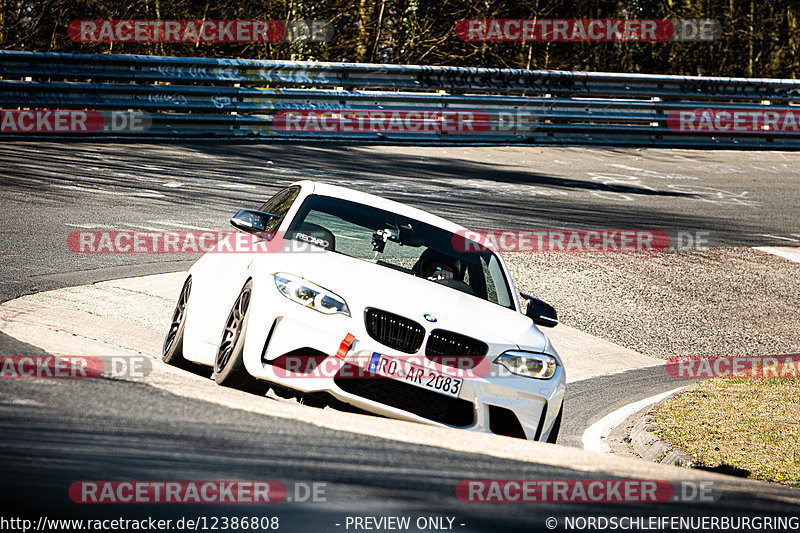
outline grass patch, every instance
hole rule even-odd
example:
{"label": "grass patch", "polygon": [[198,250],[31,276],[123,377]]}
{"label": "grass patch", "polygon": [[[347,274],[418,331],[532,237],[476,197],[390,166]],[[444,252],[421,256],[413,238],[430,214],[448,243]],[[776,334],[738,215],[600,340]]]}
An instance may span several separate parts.
{"label": "grass patch", "polygon": [[736,472],[744,477],[777,483],[800,488],[800,379],[714,379],[699,384],[669,399],[654,411],[652,420],[658,425],[654,433],[693,456],[700,467],[721,472]]}

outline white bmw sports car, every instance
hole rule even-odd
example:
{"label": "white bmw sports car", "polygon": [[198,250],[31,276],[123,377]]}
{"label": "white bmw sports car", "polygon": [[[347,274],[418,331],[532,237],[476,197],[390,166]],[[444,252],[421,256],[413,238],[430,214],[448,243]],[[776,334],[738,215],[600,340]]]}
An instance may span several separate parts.
{"label": "white bmw sports car", "polygon": [[565,370],[553,346],[537,326],[557,325],[555,309],[531,296],[524,314],[504,261],[489,243],[481,242],[460,226],[417,209],[357,191],[304,180],[281,190],[257,211],[241,210],[230,222],[238,231],[227,238],[237,241],[239,252],[227,253],[225,246],[205,254],[190,269],[164,343],[163,361],[180,366],[196,364],[213,367],[213,378],[221,385],[273,392],[311,402],[326,398],[333,403],[388,417],[554,443],[559,431],[565,387]]}

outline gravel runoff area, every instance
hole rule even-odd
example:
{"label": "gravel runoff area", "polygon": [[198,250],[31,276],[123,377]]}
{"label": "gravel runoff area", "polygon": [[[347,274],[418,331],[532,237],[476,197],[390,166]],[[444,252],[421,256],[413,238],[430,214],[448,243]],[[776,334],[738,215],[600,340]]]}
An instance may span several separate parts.
{"label": "gravel runoff area", "polygon": [[771,355],[800,352],[800,264],[752,248],[714,248],[710,250],[640,253],[504,253],[518,290],[545,300],[556,307],[561,322],[643,354],[656,357],[687,356]]}

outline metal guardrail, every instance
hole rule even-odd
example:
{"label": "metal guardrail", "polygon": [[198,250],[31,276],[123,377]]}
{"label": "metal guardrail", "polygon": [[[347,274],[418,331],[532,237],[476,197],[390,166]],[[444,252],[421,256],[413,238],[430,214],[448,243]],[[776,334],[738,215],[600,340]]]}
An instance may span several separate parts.
{"label": "metal guardrail", "polygon": [[[124,114],[137,111],[146,114],[145,128],[107,128],[87,133],[21,131],[2,126],[1,138],[107,137],[172,138],[198,137],[263,138],[404,142],[578,144],[645,145],[698,147],[795,149],[800,143],[800,80],[693,77],[469,68],[114,55],[61,54],[0,51],[0,109],[87,110]],[[710,113],[703,123],[702,111]]]}

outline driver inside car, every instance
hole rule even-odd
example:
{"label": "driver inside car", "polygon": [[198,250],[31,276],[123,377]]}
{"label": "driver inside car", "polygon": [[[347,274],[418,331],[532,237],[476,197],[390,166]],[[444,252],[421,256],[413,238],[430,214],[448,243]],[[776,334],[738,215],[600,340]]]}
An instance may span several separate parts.
{"label": "driver inside car", "polygon": [[436,265],[427,277],[430,280],[452,280],[454,277],[454,273],[448,265]]}
{"label": "driver inside car", "polygon": [[427,249],[422,254],[417,264],[417,270],[421,276],[429,280],[454,280],[460,269],[460,263],[458,259],[449,256],[431,249]]}

